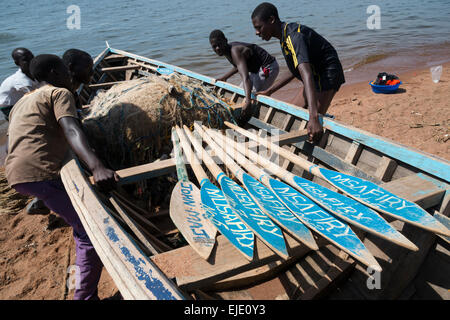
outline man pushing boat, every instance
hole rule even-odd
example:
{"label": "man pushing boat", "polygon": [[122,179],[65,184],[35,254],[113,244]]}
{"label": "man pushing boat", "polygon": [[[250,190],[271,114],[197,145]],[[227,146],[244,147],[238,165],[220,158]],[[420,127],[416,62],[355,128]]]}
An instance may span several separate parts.
{"label": "man pushing boat", "polygon": [[241,124],[245,123],[252,117],[251,102],[251,95],[252,89],[256,91],[260,91],[268,89],[274,82],[279,72],[279,67],[275,58],[262,48],[256,45],[242,42],[229,42],[221,30],[213,30],[209,36],[210,43],[215,53],[220,56],[225,56],[234,67],[217,81],[225,81],[232,76],[239,72],[242,80],[242,85],[245,92],[245,99],[242,107],[240,119]]}
{"label": "man pushing boat", "polygon": [[257,93],[269,96],[295,78],[301,80],[304,85],[304,91],[300,90],[292,102],[293,104],[301,105],[302,97],[309,108],[308,135],[310,141],[319,141],[324,130],[319,119],[319,114],[324,115],[328,109],[334,96],[345,81],[343,70],[337,53],[333,46],[324,38],[312,29],[304,25],[282,22],[279,17],[277,9],[273,4],[265,2],[256,7],[251,16],[256,35],[267,41],[274,37],[280,40],[281,48],[290,73],[282,78],[269,89]]}

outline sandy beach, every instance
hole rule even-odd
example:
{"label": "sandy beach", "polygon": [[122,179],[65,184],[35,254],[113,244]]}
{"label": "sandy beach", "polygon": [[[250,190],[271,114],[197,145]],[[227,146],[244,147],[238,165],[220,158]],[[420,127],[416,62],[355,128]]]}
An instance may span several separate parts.
{"label": "sandy beach", "polygon": [[[343,86],[333,101],[328,112],[341,122],[351,125],[428,153],[450,160],[449,138],[450,120],[450,63],[443,64],[443,73],[440,82],[436,84],[432,82],[429,68],[413,71],[398,75],[403,83],[398,93],[387,95],[373,93],[368,83],[364,82]],[[0,207],[0,300],[9,299],[31,299],[35,300],[72,299],[73,291],[66,291],[67,268],[75,262],[75,248],[70,228],[54,216],[28,215],[22,209],[15,212],[6,212]],[[99,288],[99,297],[103,299],[112,297],[117,293],[117,289],[106,271],[102,275]],[[284,100],[295,92],[292,86],[273,96]]]}

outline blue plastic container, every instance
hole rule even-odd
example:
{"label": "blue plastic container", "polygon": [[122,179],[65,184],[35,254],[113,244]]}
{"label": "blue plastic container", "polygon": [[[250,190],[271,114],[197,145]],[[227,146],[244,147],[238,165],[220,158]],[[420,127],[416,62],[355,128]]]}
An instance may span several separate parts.
{"label": "blue plastic container", "polygon": [[395,93],[399,87],[402,83],[401,80],[399,84],[393,85],[377,85],[373,84],[373,81],[369,82],[370,86],[371,85],[373,93],[384,93],[386,94],[391,93]]}

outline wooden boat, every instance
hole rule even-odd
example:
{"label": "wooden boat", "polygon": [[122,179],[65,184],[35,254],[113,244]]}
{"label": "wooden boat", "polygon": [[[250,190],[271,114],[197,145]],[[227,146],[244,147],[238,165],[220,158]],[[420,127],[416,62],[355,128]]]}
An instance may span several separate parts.
{"label": "wooden boat", "polygon": [[[66,163],[61,173],[65,186],[98,253],[124,299],[319,299],[395,299],[408,297],[412,293],[410,284],[419,271],[424,260],[437,238],[436,234],[392,218],[382,216],[420,249],[414,252],[361,231],[357,234],[382,267],[381,277],[356,261],[345,252],[323,239],[316,239],[320,250],[313,250],[286,235],[290,255],[288,259],[282,259],[260,241],[255,239],[256,254],[252,262],[245,258],[220,234],[217,238],[217,243],[208,260],[203,259],[188,245],[174,249],[162,241],[164,237],[177,233],[167,213],[151,214],[117,193],[108,197],[97,192],[75,157]],[[257,96],[259,111],[249,122],[249,127],[266,131],[279,128],[279,143],[292,153],[299,155],[318,165],[370,181],[403,198],[414,202],[432,214],[437,213],[444,221],[450,210],[450,162],[328,118],[323,119],[325,132],[319,144],[311,145],[299,132],[307,126],[308,111],[266,96]],[[79,95],[83,104],[88,104],[98,89],[107,89],[115,84],[152,74],[157,75],[176,72],[198,80],[224,98],[237,104],[244,98],[244,89],[179,67],[112,48],[108,46],[94,61],[95,72],[91,84],[81,88]],[[143,180],[175,173],[177,164],[173,158],[121,170],[122,184],[130,184]],[[282,167],[299,176],[329,187],[325,182],[288,160],[284,160]],[[108,198],[114,200],[107,204]]]}

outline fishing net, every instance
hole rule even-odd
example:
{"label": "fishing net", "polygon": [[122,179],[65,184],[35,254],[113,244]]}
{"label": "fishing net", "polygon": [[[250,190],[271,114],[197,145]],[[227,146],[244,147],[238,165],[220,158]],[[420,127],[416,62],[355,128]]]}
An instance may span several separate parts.
{"label": "fishing net", "polygon": [[165,77],[153,75],[119,84],[106,91],[99,92],[91,103],[89,112],[82,120],[85,131],[93,148],[103,161],[110,167],[116,170],[151,162],[171,153],[172,148],[171,138],[171,130],[174,125],[186,125],[192,128],[194,121],[199,121],[213,128],[222,128],[225,121],[235,122],[230,107],[209,88],[204,86],[201,82],[175,73]]}

